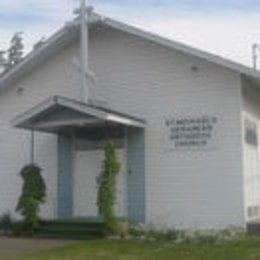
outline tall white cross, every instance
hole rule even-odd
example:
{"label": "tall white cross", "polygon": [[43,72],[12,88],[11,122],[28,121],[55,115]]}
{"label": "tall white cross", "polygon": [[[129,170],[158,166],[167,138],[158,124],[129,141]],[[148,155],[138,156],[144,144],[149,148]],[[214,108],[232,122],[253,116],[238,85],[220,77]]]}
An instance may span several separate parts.
{"label": "tall white cross", "polygon": [[87,103],[89,102],[90,90],[88,84],[88,76],[90,72],[89,67],[89,30],[88,26],[89,18],[91,14],[93,11],[93,7],[90,5],[86,5],[86,0],[81,0],[81,7],[74,12],[80,15],[81,34],[80,63],[81,67],[80,69],[81,73],[81,77],[82,97],[82,101]]}

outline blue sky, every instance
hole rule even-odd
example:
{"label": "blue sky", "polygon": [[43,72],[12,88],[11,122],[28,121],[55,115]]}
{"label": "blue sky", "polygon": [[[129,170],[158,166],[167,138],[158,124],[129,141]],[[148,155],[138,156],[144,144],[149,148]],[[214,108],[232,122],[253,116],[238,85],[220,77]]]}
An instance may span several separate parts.
{"label": "blue sky", "polygon": [[[95,7],[96,11],[100,13],[122,21],[170,38],[226,57],[246,64],[250,64],[251,54],[251,44],[255,42],[260,42],[260,0],[152,0],[92,0],[91,2]],[[0,0],[0,49],[5,49],[12,35],[16,31],[23,31],[27,51],[33,44],[43,36],[48,36],[54,32],[67,21],[73,18],[72,10],[79,5],[79,0]]]}
{"label": "blue sky", "polygon": [[[155,11],[156,9],[160,11],[171,12],[175,15],[183,15],[192,12],[193,16],[202,15],[219,14],[229,12],[253,12],[260,11],[260,0],[93,0],[90,2],[101,9],[116,8],[126,9],[129,8],[137,10],[151,10]],[[41,1],[37,0],[0,0],[0,24],[21,24],[33,22],[38,23],[46,22],[49,20],[59,21],[66,17],[70,17],[68,11],[77,6],[79,0],[45,0]]]}

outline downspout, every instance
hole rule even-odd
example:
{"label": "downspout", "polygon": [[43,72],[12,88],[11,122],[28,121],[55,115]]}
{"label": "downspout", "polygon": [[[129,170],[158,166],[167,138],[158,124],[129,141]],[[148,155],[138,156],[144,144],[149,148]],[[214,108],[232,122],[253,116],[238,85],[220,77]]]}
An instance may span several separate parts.
{"label": "downspout", "polygon": [[34,147],[35,139],[34,130],[32,127],[31,131],[31,135],[30,146],[30,163],[33,164],[34,164]]}

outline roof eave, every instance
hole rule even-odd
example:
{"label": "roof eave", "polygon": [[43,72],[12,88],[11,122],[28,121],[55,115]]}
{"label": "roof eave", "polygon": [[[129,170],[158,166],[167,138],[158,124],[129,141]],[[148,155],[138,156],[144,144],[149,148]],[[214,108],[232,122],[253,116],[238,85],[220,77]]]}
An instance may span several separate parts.
{"label": "roof eave", "polygon": [[3,75],[0,79],[0,91],[4,90],[13,80],[18,78],[35,66],[36,64],[41,62],[44,58],[44,57],[57,50],[62,41],[62,40],[74,26],[74,24],[70,24],[65,26],[57,32],[46,42],[38,49],[34,50],[27,55],[22,61],[9,71]]}

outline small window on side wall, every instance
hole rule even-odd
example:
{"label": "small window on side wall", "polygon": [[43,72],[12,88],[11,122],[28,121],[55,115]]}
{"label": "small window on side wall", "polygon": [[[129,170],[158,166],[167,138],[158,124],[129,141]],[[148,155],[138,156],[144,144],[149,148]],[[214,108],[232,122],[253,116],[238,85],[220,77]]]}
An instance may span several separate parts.
{"label": "small window on side wall", "polygon": [[246,143],[254,146],[258,146],[258,142],[257,125],[255,123],[247,119],[245,121],[245,139]]}
{"label": "small window on side wall", "polygon": [[259,207],[257,206],[249,206],[247,209],[247,214],[249,218],[258,217],[259,215]]}

